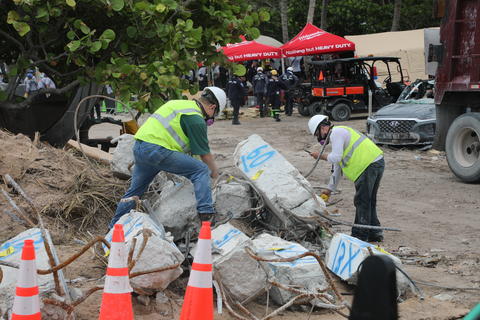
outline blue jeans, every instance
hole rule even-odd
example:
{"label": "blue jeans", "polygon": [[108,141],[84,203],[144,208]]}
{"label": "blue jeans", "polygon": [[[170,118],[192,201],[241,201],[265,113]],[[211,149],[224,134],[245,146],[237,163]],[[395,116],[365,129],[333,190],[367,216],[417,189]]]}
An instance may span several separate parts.
{"label": "blue jeans", "polygon": [[[186,177],[193,183],[197,206],[197,213],[213,213],[214,209],[212,199],[210,185],[210,170],[206,164],[183,153],[170,150],[158,145],[138,140],[134,143],[134,153],[135,163],[130,186],[123,198],[135,196],[141,197],[146,191],[154,178],[160,171],[164,171]],[[112,228],[119,218],[135,207],[135,201],[128,202],[119,202],[115,214],[108,228]]]}

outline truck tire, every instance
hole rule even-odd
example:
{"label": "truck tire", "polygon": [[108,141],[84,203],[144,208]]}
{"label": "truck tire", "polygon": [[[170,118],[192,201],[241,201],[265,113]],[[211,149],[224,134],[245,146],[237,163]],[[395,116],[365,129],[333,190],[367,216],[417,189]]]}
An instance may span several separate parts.
{"label": "truck tire", "polygon": [[446,153],[448,164],[453,173],[464,182],[480,182],[480,113],[467,113],[457,118],[451,125],[448,131],[446,139]]}
{"label": "truck tire", "polygon": [[299,104],[295,104],[299,113],[303,116],[310,116],[310,112],[309,107],[301,103],[297,103]]}
{"label": "truck tire", "polygon": [[346,121],[350,119],[351,111],[350,106],[344,103],[337,103],[333,108],[331,112],[333,120],[338,121]]}
{"label": "truck tire", "polygon": [[322,104],[318,102],[315,102],[308,106],[309,112],[310,114],[308,115],[312,116],[320,114],[323,114],[323,108]]}

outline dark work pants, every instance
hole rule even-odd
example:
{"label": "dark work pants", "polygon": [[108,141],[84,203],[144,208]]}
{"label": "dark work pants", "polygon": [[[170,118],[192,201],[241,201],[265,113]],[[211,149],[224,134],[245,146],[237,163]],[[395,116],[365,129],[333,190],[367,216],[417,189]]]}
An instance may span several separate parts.
{"label": "dark work pants", "polygon": [[233,108],[233,117],[234,119],[238,119],[239,115],[239,111],[241,106],[243,102],[243,98],[241,99],[233,99],[231,100],[231,104]]}
{"label": "dark work pants", "polygon": [[292,94],[287,91],[285,91],[285,114],[290,115],[292,115],[293,109],[293,99]]}
{"label": "dark work pants", "polygon": [[261,116],[265,116],[266,114],[265,96],[264,93],[257,93],[255,94],[257,101],[257,103],[260,107],[260,112]]}
{"label": "dark work pants", "polygon": [[[381,226],[377,216],[376,205],[377,193],[384,170],[385,164],[383,157],[382,159],[372,163],[366,169],[355,182],[356,193],[354,199],[354,204],[356,208],[355,224],[377,226]],[[352,236],[356,237],[362,240],[368,240],[368,237],[379,236],[383,234],[381,230],[376,230],[352,227]]]}

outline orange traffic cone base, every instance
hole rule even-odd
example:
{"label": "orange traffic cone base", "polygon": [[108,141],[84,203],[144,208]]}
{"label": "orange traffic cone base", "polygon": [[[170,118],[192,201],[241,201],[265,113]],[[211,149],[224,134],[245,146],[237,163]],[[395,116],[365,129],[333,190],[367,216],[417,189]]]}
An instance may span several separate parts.
{"label": "orange traffic cone base", "polygon": [[133,319],[133,314],[131,294],[113,294],[103,292],[102,302],[99,319],[110,320],[129,320]]}

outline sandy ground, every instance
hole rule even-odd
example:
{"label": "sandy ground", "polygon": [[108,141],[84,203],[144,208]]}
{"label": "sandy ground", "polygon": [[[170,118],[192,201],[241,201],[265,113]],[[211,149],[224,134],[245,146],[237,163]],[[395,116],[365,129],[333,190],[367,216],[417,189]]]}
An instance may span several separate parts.
{"label": "sandy ground", "polygon": [[[402,232],[386,232],[382,246],[387,250],[402,257],[405,270],[412,278],[442,287],[465,287],[478,289],[467,291],[420,285],[426,298],[422,300],[412,294],[399,304],[401,319],[459,319],[480,301],[480,257],[479,253],[480,241],[480,185],[465,184],[457,180],[449,170],[444,154],[434,151],[419,151],[415,149],[395,149],[383,147],[385,153],[386,167],[378,197],[378,210],[381,225],[400,228]],[[257,119],[241,117],[242,126],[234,126],[228,121],[217,121],[209,130],[210,143],[221,171],[234,173],[232,154],[237,144],[251,134],[259,134],[304,174],[308,172],[315,161],[302,149],[319,150],[319,146],[306,130],[307,118],[295,114],[291,117],[282,117],[282,122],[276,123],[271,118]],[[170,291],[171,303],[157,310],[152,304],[146,307],[135,303],[136,319],[176,319],[182,297]],[[79,263],[67,268],[66,277],[72,279],[82,277],[93,279],[102,277],[105,266],[88,254],[81,257]],[[341,192],[332,196],[331,201],[342,200],[329,208],[341,212],[341,219],[353,222],[354,212],[353,200],[354,185],[346,180],[341,180],[339,187]],[[93,319],[97,317],[102,293],[97,292],[76,309],[77,319]],[[326,185],[330,172],[330,166],[324,162],[320,162],[316,170],[308,179],[315,186]],[[92,136],[118,136],[118,126],[100,125],[92,128]],[[60,261],[80,248],[71,241],[58,244],[57,248],[61,253]],[[289,311],[275,318],[288,320],[308,318],[308,312]],[[315,311],[308,319],[344,319],[340,316],[324,311]],[[365,118],[350,121],[342,124],[351,126],[361,131],[365,130]],[[265,312],[265,306],[253,303],[247,307],[261,318]],[[349,294],[346,298],[351,299],[352,287],[342,286],[341,291]],[[18,230],[3,224],[4,232],[13,234]],[[334,231],[349,233],[348,227],[335,226]],[[223,311],[224,315],[216,315],[214,319],[234,319]],[[443,293],[444,302],[433,297]],[[90,287],[95,283],[90,283],[85,287]]]}
{"label": "sandy ground", "polygon": [[[420,285],[425,295],[425,301],[413,295],[399,305],[402,319],[458,319],[480,301],[480,237],[480,185],[461,183],[449,170],[444,153],[433,150],[423,151],[413,148],[396,148],[382,147],[385,154],[386,168],[378,196],[378,210],[381,225],[400,228],[401,232],[386,232],[382,246],[387,250],[402,257],[405,271],[414,279],[443,287],[459,287],[476,288],[476,291],[449,290],[444,288]],[[241,126],[234,126],[228,121],[217,121],[209,130],[210,144],[221,171],[235,173],[232,154],[237,144],[252,134],[259,134],[304,174],[308,172],[315,161],[302,149],[319,150],[320,146],[308,133],[306,127],[308,118],[295,114],[291,117],[283,116],[281,123],[268,119],[241,117]],[[332,196],[331,201],[342,200],[329,208],[338,209],[342,219],[353,222],[355,210],[353,205],[354,185],[344,178],[339,185],[340,192]],[[322,186],[328,182],[330,166],[322,161],[308,180],[315,186]],[[365,132],[365,118],[359,117],[343,124]],[[313,313],[310,319],[342,319],[337,315],[320,311]],[[307,313],[286,312],[281,319],[296,319],[300,316],[307,318]],[[249,307],[260,315],[264,312],[264,306],[253,305]],[[335,226],[334,231],[349,233],[349,227]],[[445,293],[445,302],[432,297]],[[91,133],[101,135],[103,131],[97,128]],[[227,314],[215,319],[233,319]],[[146,315],[145,319],[154,319]]]}

